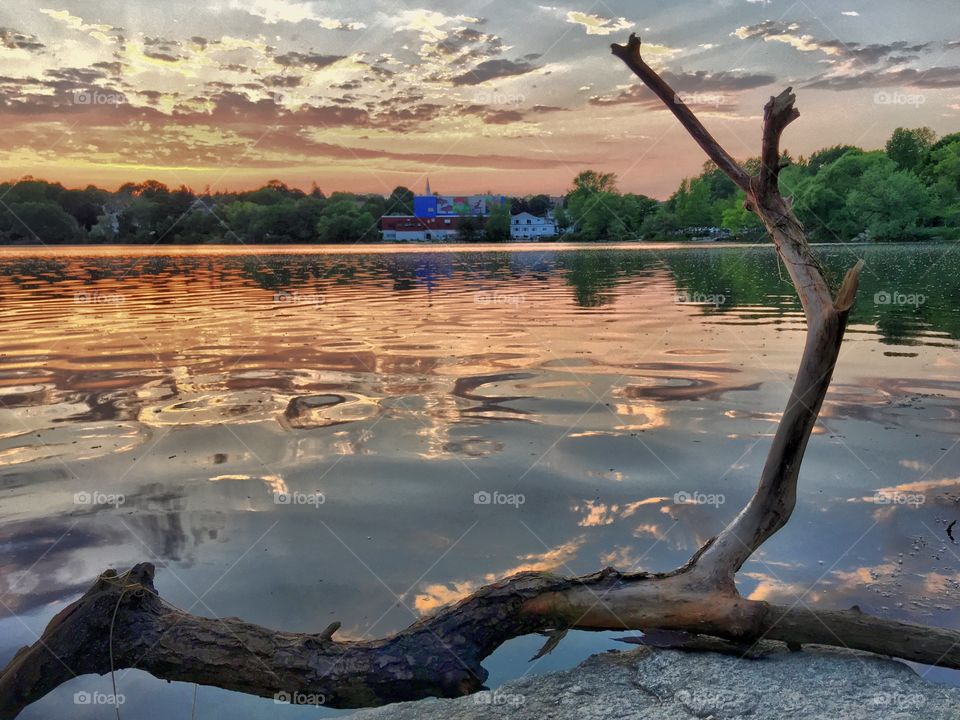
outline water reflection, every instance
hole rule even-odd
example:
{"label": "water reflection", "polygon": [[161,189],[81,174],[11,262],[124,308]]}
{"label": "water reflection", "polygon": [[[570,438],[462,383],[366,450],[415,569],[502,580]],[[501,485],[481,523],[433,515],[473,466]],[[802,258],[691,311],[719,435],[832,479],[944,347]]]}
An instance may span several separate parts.
{"label": "water reflection", "polygon": [[[317,631],[336,618],[353,638],[381,635],[504,574],[527,568],[579,574],[606,564],[656,570],[672,569],[728,521],[752,491],[803,343],[803,317],[772,250],[760,248],[557,249],[532,247],[438,252],[174,251],[155,256],[123,250],[0,251],[0,464],[0,663],[103,569],[149,559],[159,563],[157,584],[169,601],[209,614],[234,615],[277,628]],[[741,589],[752,597],[844,607],[856,603],[874,613],[956,626],[960,553],[945,532],[959,516],[960,468],[951,432],[957,419],[960,258],[937,246],[857,248],[869,265],[839,369],[806,463],[795,521],[745,567]],[[175,697],[163,684],[137,681],[150,701],[141,717],[168,715]],[[853,262],[849,249],[826,249],[826,263],[837,277]],[[74,717],[53,697],[29,717]],[[921,494],[923,504],[876,503],[877,495]],[[714,505],[679,502],[679,492],[724,497]],[[236,716],[256,718],[260,700],[242,699]],[[925,298],[914,306],[884,302],[884,293]],[[512,504],[481,501],[497,494],[524,498]],[[527,667],[492,668],[500,677]]]}

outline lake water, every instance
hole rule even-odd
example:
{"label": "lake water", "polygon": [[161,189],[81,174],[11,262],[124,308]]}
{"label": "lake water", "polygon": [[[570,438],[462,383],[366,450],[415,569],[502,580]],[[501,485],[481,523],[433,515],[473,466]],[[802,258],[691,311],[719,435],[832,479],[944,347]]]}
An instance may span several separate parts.
{"label": "lake water", "polygon": [[[270,627],[314,632],[339,619],[343,637],[380,637],[495,578],[529,568],[580,575],[610,564],[624,570],[675,568],[728,521],[752,493],[802,348],[804,321],[793,291],[771,248],[635,246],[590,249],[531,245],[488,248],[0,249],[0,665],[104,571],[149,559],[158,565],[156,584],[164,598],[201,615],[236,616]],[[749,597],[835,608],[857,604],[870,613],[949,627],[960,624],[960,549],[945,532],[960,515],[960,451],[956,448],[960,397],[960,248],[947,245],[819,248],[836,277],[863,255],[868,263],[835,380],[804,463],[799,503],[792,520],[742,571],[738,585]],[[542,638],[522,638],[505,645],[487,662],[493,686],[511,678],[573,665],[589,653],[617,646],[613,634],[572,633],[551,657],[528,664]],[[126,718],[189,717],[195,688],[121,670],[117,676]],[[339,712],[275,706],[273,702],[203,687],[197,693],[197,718],[312,717]],[[110,688],[109,678],[81,677],[29,708],[23,718],[103,718],[111,708],[73,705],[74,691]],[[955,674],[936,670],[929,677],[956,683]],[[683,504],[678,492],[711,502]]]}

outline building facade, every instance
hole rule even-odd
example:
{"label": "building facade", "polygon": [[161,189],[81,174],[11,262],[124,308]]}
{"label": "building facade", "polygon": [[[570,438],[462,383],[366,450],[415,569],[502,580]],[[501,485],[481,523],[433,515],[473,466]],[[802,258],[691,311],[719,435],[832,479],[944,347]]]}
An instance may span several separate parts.
{"label": "building facade", "polygon": [[482,227],[492,207],[506,203],[507,199],[502,196],[479,195],[469,196],[447,196],[431,193],[428,179],[425,194],[415,196],[413,200],[413,216],[395,216],[389,215],[381,217],[380,226],[383,240],[387,242],[452,241],[457,239],[461,222],[466,218],[473,220],[475,227]]}
{"label": "building facade", "polygon": [[555,220],[551,217],[542,218],[525,212],[513,216],[511,220],[511,240],[538,240],[544,238],[556,237],[558,233]]}
{"label": "building facade", "polygon": [[450,241],[458,238],[460,217],[444,217],[424,218],[413,216],[384,216],[381,220],[381,227],[382,239],[387,242],[407,242]]}

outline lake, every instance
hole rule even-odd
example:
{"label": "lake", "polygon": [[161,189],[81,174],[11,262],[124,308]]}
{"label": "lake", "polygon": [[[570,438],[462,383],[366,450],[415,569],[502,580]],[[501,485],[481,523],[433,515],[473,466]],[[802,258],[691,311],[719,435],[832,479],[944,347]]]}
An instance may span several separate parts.
{"label": "lake", "polygon": [[[505,245],[490,247],[0,249],[0,664],[4,664],[103,571],[148,560],[158,564],[156,585],[164,599],[203,616],[236,617],[277,629],[316,632],[338,619],[342,637],[371,638],[386,634],[496,578],[529,568],[578,575],[607,566],[658,571],[675,568],[732,518],[752,493],[802,350],[805,324],[794,290],[771,247]],[[835,278],[862,256],[867,265],[835,379],[804,463],[797,509],[790,523],[739,574],[740,591],[753,598],[841,609],[855,604],[876,615],[956,628],[960,622],[960,548],[946,532],[960,516],[960,249],[952,245],[819,247]],[[543,638],[512,640],[487,661],[492,687],[514,677],[572,666],[591,653],[620,646],[614,634],[572,633],[550,657],[530,663]],[[195,688],[124,670],[116,675],[127,718],[190,717]],[[350,713],[275,706],[273,702],[201,686],[197,692],[197,718],[318,717]],[[80,677],[28,708],[22,718],[103,718],[112,709],[73,704],[73,692],[110,689],[110,678]],[[928,677],[958,685],[956,672],[935,670]]]}

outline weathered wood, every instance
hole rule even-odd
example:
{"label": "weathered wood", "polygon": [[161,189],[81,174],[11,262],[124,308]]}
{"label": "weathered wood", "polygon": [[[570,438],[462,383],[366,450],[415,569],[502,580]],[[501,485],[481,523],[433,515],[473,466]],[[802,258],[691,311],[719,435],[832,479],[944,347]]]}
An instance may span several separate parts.
{"label": "weathered wood", "polygon": [[[519,635],[567,629],[679,631],[721,638],[744,650],[759,639],[781,640],[795,646],[814,643],[875,652],[960,669],[960,633],[874,618],[855,610],[837,612],[771,605],[707,586],[687,568],[675,573],[625,575],[611,569],[572,580],[541,573],[521,574],[489,586],[390,637],[372,641],[336,641],[329,628],[317,634],[278,632],[233,618],[219,619],[194,616],[163,601],[155,591],[153,565],[141,564],[122,576],[108,570],[82,598],[54,617],[40,641],[18,653],[0,677],[0,720],[14,719],[23,708],[77,674],[106,674],[113,669],[138,668],[164,680],[194,682],[265,697],[304,695],[330,708],[357,708],[430,697],[457,697],[480,690],[487,674],[480,663],[501,644]],[[110,659],[110,623],[113,627],[113,665]]]}
{"label": "weathered wood", "polygon": [[759,175],[752,177],[723,149],[667,83],[641,59],[641,41],[634,35],[626,46],[613,45],[613,51],[664,102],[712,160],[746,193],[746,204],[764,223],[800,297],[808,324],[807,337],[796,380],[772,442],[756,493],[737,517],[678,570],[663,574],[624,574],[611,569],[575,579],[530,572],[495,583],[389,637],[371,641],[336,641],[338,622],[315,634],[286,633],[263,628],[234,618],[213,619],[194,616],[163,601],[155,590],[153,565],[140,564],[122,576],[107,570],[84,596],[53,618],[38,643],[21,650],[0,674],[0,719],[16,717],[22,709],[77,674],[137,667],[163,679],[189,681],[267,697],[301,692],[335,708],[354,708],[429,697],[454,697],[478,691],[487,677],[481,662],[508,639],[535,632],[550,637],[540,654],[552,651],[566,630],[658,630],[663,638],[677,632],[723,639],[742,649],[761,639],[784,641],[793,650],[810,643],[862,650],[960,670],[960,632],[886,620],[866,615],[856,608],[844,611],[778,606],[741,597],[734,586],[734,575],[759,546],[787,523],[794,508],[801,462],[836,366],[849,312],[855,300],[862,262],[851,269],[834,298],[789,202],[779,194],[780,135],[799,116],[791,89],[774,98],[766,105]]}

